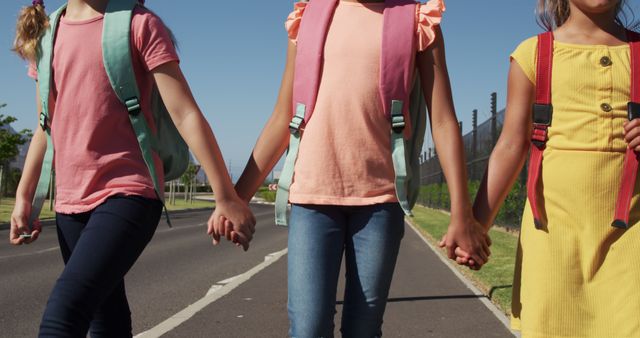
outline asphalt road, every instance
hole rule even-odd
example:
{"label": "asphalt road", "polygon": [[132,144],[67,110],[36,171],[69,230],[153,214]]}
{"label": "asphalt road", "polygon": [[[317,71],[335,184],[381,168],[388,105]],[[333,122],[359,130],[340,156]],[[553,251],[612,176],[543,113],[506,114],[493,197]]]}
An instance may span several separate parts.
{"label": "asphalt road", "polygon": [[[204,223],[211,211],[197,211],[172,215],[174,228],[170,229],[162,222],[153,240],[126,278],[126,282],[136,335],[146,331],[145,337],[154,337],[157,332],[167,332],[162,337],[286,337],[288,326],[286,308],[286,254],[286,228],[273,226],[273,207],[266,205],[252,205],[258,221],[256,234],[250,250],[246,253],[226,242],[214,248],[206,235]],[[384,337],[513,337],[500,320],[481,301],[428,247],[415,232],[407,228],[401,251],[383,327]],[[54,227],[46,227],[38,242],[28,246],[16,247],[0,244],[0,337],[35,337],[46,300],[54,282],[63,267]],[[336,327],[338,333],[341,305],[341,287],[338,296]],[[159,331],[159,324],[170,318],[174,320],[172,324]],[[278,252],[280,258],[264,259],[270,255]],[[0,239],[9,237],[4,229],[0,234]]]}

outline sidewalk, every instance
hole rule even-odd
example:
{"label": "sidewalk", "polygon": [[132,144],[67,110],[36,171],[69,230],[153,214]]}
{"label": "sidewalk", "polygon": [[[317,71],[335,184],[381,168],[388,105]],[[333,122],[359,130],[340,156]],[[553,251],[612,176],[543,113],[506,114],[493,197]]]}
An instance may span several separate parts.
{"label": "sidewalk", "polygon": [[[498,318],[494,312],[483,303],[483,296],[475,294],[428,246],[408,224],[399,258],[383,327],[384,337],[466,337],[481,338],[514,336],[505,326],[506,317]],[[286,256],[234,290],[228,295],[211,304],[193,317],[162,337],[286,337],[288,326],[286,304]],[[342,282],[339,291],[336,319],[336,336],[341,337],[338,332],[343,288]]]}

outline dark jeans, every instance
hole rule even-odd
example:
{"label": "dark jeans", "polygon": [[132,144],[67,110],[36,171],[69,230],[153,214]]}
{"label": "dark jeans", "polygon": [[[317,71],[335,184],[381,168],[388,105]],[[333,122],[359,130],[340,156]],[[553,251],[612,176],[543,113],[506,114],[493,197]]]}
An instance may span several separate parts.
{"label": "dark jeans", "polygon": [[92,211],[75,215],[56,214],[58,236],[65,267],[55,285],[47,303],[40,328],[39,337],[85,337],[90,327],[92,337],[132,337],[131,315],[125,291],[124,276],[133,265],[153,236],[160,218],[162,207],[160,201],[133,196],[116,196],[109,199]]}

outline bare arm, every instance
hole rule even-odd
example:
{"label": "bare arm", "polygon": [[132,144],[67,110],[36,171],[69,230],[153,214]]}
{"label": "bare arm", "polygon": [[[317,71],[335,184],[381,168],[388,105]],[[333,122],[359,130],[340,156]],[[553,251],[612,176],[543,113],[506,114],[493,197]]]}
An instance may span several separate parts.
{"label": "bare arm", "polygon": [[531,127],[531,108],[534,97],[534,87],[518,64],[514,60],[510,68],[508,82],[507,105],[504,125],[498,141],[490,157],[487,171],[477,193],[473,209],[475,217],[486,229],[490,228],[503,202],[517,178],[523,166],[530,145]]}
{"label": "bare arm", "polygon": [[286,65],[282,80],[277,102],[271,116],[258,139],[251,156],[239,180],[236,185],[236,189],[240,197],[245,201],[249,201],[275,165],[281,157],[287,147],[290,133],[288,128],[292,115],[292,93],[296,53],[296,47],[290,40],[288,48]]}
{"label": "bare arm", "polygon": [[[209,222],[210,224],[220,222],[220,216],[224,216],[237,228],[236,232],[245,236],[242,241],[246,249],[254,231],[255,219],[246,205],[238,197],[235,192],[218,145],[211,128],[197,105],[186,80],[177,62],[169,62],[153,70],[153,74],[160,93],[175,125],[189,147],[200,163],[211,183],[216,199],[216,209]],[[215,237],[213,242],[217,243]]]}
{"label": "bare arm", "polygon": [[452,214],[471,215],[471,203],[467,191],[467,179],[462,138],[454,108],[450,83],[446,66],[443,37],[440,31],[438,30],[436,39],[431,47],[425,51],[420,53],[418,57],[418,65],[431,122],[434,142],[446,179],[450,192]]}
{"label": "bare arm", "polygon": [[447,248],[449,257],[455,259],[455,247],[461,247],[476,262],[481,265],[487,261],[489,253],[488,242],[480,226],[473,217],[470,199],[467,188],[467,177],[462,138],[454,108],[449,78],[446,63],[443,35],[438,27],[435,41],[428,49],[418,54],[417,63],[431,122],[433,138],[446,179],[451,197],[451,207],[452,217],[448,233],[443,242]]}
{"label": "bare arm", "polygon": [[[33,135],[26,158],[21,178],[16,191],[16,200],[13,212],[11,218],[10,242],[15,245],[26,244],[30,243],[36,240],[41,230],[38,219],[31,229],[28,220],[31,210],[31,205],[39,179],[44,156],[47,145],[46,134],[38,124]],[[39,87],[36,82],[36,105],[39,119],[41,108],[39,93]],[[24,240],[19,237],[23,233],[31,233],[33,238]]]}

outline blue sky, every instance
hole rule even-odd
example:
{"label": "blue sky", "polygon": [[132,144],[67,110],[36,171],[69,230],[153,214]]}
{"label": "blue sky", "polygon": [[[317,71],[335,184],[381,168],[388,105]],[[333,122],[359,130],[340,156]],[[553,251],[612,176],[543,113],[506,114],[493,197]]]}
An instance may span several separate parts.
{"label": "blue sky", "polygon": [[[198,102],[211,125],[222,149],[225,159],[235,177],[240,173],[263,126],[273,109],[283,69],[287,39],[282,23],[292,8],[292,0],[244,1],[147,0],[147,5],[161,16],[174,32],[179,42],[182,68]],[[443,22],[448,64],[458,118],[463,121],[465,133],[470,128],[472,109],[480,110],[479,120],[484,121],[489,115],[489,98],[492,91],[498,92],[498,108],[504,107],[510,52],[524,39],[538,33],[540,29],[535,22],[534,11],[536,0],[498,0],[486,1],[448,0]],[[0,103],[8,103],[0,112],[18,117],[14,129],[35,128],[37,124],[34,100],[34,82],[26,76],[26,65],[10,51],[16,17],[20,7],[32,2],[25,0],[2,0],[0,4]],[[47,0],[48,9],[53,9],[62,4],[62,0]],[[633,2],[634,11],[640,15],[640,4]]]}

